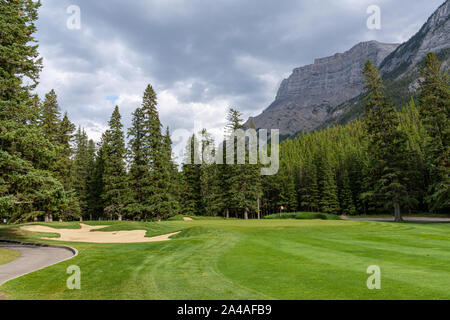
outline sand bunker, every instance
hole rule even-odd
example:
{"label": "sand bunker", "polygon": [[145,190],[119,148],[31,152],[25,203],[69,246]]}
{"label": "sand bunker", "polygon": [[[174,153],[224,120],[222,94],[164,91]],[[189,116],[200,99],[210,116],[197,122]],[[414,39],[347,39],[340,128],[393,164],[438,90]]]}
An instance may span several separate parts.
{"label": "sand bunker", "polygon": [[184,217],[183,220],[186,221],[193,221],[193,219],[188,217]]}
{"label": "sand bunker", "polygon": [[156,242],[171,240],[170,237],[179,233],[177,232],[159,236],[151,237],[145,237],[147,230],[120,231],[106,232],[92,232],[90,231],[109,227],[107,226],[91,226],[84,224],[80,224],[81,229],[57,229],[45,226],[35,225],[21,227],[22,230],[34,232],[56,233],[60,234],[60,238],[42,238],[42,239],[72,242],[106,243],[133,243]]}

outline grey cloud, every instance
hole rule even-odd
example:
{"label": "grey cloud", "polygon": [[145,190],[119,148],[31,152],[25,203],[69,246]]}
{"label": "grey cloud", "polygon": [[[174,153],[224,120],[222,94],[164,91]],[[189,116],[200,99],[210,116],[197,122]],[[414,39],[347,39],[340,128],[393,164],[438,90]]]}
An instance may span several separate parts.
{"label": "grey cloud", "polygon": [[[156,89],[170,91],[182,104],[197,103],[212,103],[218,99],[225,100],[241,109],[247,115],[258,113],[268,105],[274,97],[279,83],[293,68],[310,63],[316,58],[347,50],[358,42],[373,39],[386,42],[396,42],[400,38],[412,35],[435,9],[441,4],[442,0],[417,1],[405,0],[364,1],[358,0],[329,1],[223,0],[132,0],[128,1],[114,0],[79,1],[71,0],[49,0],[44,2],[39,23],[38,37],[44,57],[55,70],[72,75],[70,83],[61,84],[50,73],[43,79],[42,88],[58,87],[61,103],[76,121],[86,119],[106,125],[111,107],[104,101],[107,95],[141,94],[146,85],[145,81],[151,81]],[[371,4],[378,4],[382,10],[382,31],[368,31],[365,23],[367,16],[365,10]],[[71,4],[80,5],[82,17],[82,27],[80,31],[68,30],[65,26],[67,17],[66,8]],[[173,129],[191,122],[189,112],[178,112],[177,106],[173,106],[173,115],[165,113],[167,123]],[[272,81],[260,76],[261,70],[242,62],[242,57],[250,57],[269,70]],[[132,109],[138,105],[133,101],[124,105],[123,116],[128,124]],[[109,74],[115,78],[101,77],[105,73]],[[177,87],[177,82],[190,87]]]}

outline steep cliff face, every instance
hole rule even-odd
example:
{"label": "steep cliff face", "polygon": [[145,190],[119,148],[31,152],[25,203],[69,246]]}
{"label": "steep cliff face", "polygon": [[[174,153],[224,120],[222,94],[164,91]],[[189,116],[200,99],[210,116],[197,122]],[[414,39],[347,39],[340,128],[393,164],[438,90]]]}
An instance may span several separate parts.
{"label": "steep cliff face", "polygon": [[364,87],[362,72],[365,61],[370,60],[380,68],[387,87],[393,89],[387,94],[391,94],[394,102],[399,105],[407,101],[417,87],[417,83],[419,75],[419,66],[428,52],[435,52],[444,63],[444,67],[448,69],[450,52],[450,0],[448,0],[437,9],[416,35],[403,44],[385,44],[374,41],[360,43],[347,52],[322,59],[317,59],[314,64],[295,69],[290,77],[282,82],[275,100],[260,116],[252,118],[257,128],[278,129],[285,135],[292,135],[299,132],[312,130],[339,123],[345,123],[354,119],[361,115],[364,109],[361,97]]}
{"label": "steep cliff face", "polygon": [[[447,71],[450,69],[450,0],[448,0],[438,8],[418,32],[409,40],[401,45],[384,59],[380,66],[380,68],[385,84],[387,94],[397,107],[401,107],[408,102],[411,96],[414,96],[419,85],[420,71],[422,63],[429,52],[434,52],[443,64],[443,69]],[[321,128],[336,124],[344,124],[362,115],[364,111],[364,104],[360,95],[334,108],[330,113],[327,120],[317,128]]]}
{"label": "steep cliff face", "polygon": [[332,56],[315,60],[314,64],[295,69],[290,77],[282,82],[275,100],[260,116],[252,118],[257,128],[280,129],[281,134],[292,134],[300,130],[308,131],[314,129],[326,120],[330,111],[336,106],[357,96],[362,92],[364,85],[361,73],[366,60],[372,60],[376,65],[380,65],[384,58],[397,48],[398,44],[386,44],[373,41],[358,44],[345,53],[339,53]]}
{"label": "steep cliff face", "polygon": [[[438,8],[418,32],[408,41],[401,45],[394,51],[381,63],[380,70],[385,76],[395,71],[405,71],[409,67],[413,66],[422,61],[429,52],[433,52],[437,53],[450,47],[450,1],[447,1]],[[400,76],[403,72],[397,72],[396,76]]]}

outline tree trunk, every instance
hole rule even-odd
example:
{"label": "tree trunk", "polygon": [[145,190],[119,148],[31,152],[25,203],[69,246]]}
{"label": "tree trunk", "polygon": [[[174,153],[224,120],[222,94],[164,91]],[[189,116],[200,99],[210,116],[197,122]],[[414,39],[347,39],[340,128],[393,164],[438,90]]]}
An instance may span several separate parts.
{"label": "tree trunk", "polygon": [[45,215],[44,218],[44,222],[47,222],[45,223],[49,222],[49,218],[48,215]]}
{"label": "tree trunk", "polygon": [[395,214],[395,222],[401,222],[403,221],[401,212],[400,205],[397,203],[394,204]]}
{"label": "tree trunk", "polygon": [[50,213],[49,218],[49,222],[53,222],[53,217]]}
{"label": "tree trunk", "polygon": [[229,214],[229,210],[227,207],[226,212],[226,217],[227,219],[230,218]]}
{"label": "tree trunk", "polygon": [[248,209],[249,208],[245,207],[244,215],[244,219],[247,220],[248,220],[249,216],[248,218]]}
{"label": "tree trunk", "polygon": [[257,218],[258,220],[261,219],[260,204],[260,200],[258,197],[257,202]]}
{"label": "tree trunk", "polygon": [[81,216],[79,220],[81,222],[83,222],[83,218]]}

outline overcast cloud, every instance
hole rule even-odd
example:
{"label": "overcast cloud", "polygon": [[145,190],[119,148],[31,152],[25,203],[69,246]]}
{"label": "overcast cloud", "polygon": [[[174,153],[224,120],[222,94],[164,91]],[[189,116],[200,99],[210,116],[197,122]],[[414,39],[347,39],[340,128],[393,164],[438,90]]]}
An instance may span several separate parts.
{"label": "overcast cloud", "polygon": [[[45,64],[38,89],[40,96],[54,87],[58,95],[61,108],[69,113],[70,120],[86,129],[91,138],[98,140],[116,104],[120,107],[125,126],[129,126],[131,114],[140,105],[145,87],[150,82],[157,92],[162,123],[173,131],[177,129],[193,130],[194,120],[217,135],[222,132],[228,107],[235,106],[244,113],[245,119],[258,114],[272,102],[281,80],[289,75],[293,68],[312,63],[314,59],[345,51],[361,41],[375,40],[396,43],[408,40],[444,0],[282,0],[93,0],[43,0],[37,34]],[[381,30],[369,30],[366,26],[368,5],[378,5],[381,9]],[[78,5],[81,10],[81,30],[69,30],[65,23],[70,15],[66,12],[69,5]]]}

